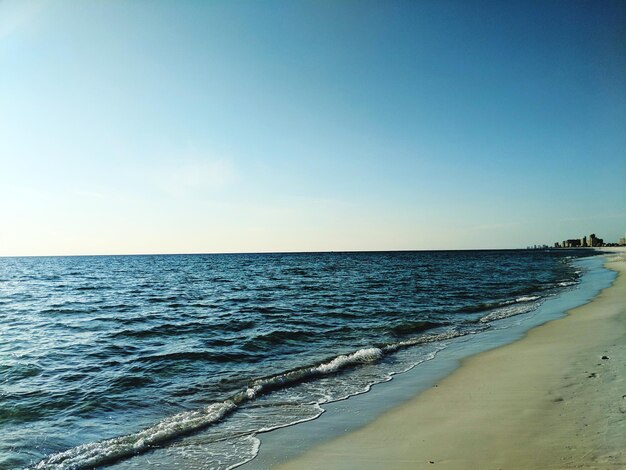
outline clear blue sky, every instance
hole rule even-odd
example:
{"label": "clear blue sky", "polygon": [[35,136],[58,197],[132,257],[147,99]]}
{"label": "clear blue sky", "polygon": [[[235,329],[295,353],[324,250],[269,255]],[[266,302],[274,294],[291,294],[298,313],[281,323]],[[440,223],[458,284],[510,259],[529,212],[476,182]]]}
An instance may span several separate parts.
{"label": "clear blue sky", "polygon": [[56,1],[0,0],[0,255],[477,248],[520,247],[594,233],[616,242],[626,229],[626,2],[318,1]]}

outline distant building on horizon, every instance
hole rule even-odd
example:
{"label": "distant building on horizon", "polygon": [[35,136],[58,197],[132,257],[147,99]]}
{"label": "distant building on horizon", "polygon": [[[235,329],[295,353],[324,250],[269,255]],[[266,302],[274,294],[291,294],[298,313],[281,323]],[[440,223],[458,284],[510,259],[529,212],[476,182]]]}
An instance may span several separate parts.
{"label": "distant building on horizon", "polygon": [[562,246],[563,248],[567,248],[580,247],[581,245],[581,239],[569,239],[563,241]]}
{"label": "distant building on horizon", "polygon": [[605,243],[602,238],[597,237],[595,233],[593,233],[588,236],[583,236],[579,238],[575,239],[568,239],[561,242],[555,242],[554,245],[555,248],[568,248],[591,247],[614,246],[621,245],[626,247],[626,232],[625,237],[620,239],[618,243]]}
{"label": "distant building on horizon", "polygon": [[604,240],[600,238],[597,238],[595,234],[591,234],[589,237],[589,246],[592,247],[596,247],[601,246],[604,244]]}

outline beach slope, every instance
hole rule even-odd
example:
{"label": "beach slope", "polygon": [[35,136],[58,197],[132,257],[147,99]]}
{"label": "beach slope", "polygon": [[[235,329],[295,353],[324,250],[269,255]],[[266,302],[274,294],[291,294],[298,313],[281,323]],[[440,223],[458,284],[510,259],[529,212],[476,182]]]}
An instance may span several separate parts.
{"label": "beach slope", "polygon": [[465,359],[455,372],[412,400],[384,414],[367,426],[316,447],[276,468],[285,469],[408,469],[431,468],[456,469],[501,469],[626,468],[626,310],[626,252],[607,255],[607,267],[619,272],[615,282],[591,302],[570,311],[568,316],[533,329],[521,341]]}

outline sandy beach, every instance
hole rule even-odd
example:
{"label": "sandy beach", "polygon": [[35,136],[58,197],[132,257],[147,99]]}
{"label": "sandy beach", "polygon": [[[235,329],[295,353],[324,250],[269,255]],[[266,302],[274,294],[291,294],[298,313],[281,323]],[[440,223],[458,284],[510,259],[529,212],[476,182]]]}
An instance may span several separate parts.
{"label": "sandy beach", "polygon": [[614,253],[606,255],[607,267],[618,272],[615,282],[591,302],[570,311],[567,317],[547,323],[530,331],[522,340],[466,359],[455,372],[412,400],[384,414],[363,428],[318,446],[276,468],[285,469],[399,469],[432,468],[459,469],[550,469],[573,468],[621,469],[626,467],[626,311],[626,251],[616,248]]}

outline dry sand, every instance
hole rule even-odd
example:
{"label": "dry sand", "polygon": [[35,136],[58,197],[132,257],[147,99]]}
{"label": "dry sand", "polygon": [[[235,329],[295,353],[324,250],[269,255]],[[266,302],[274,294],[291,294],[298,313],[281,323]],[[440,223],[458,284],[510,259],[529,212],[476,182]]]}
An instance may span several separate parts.
{"label": "dry sand", "polygon": [[361,429],[318,446],[276,468],[285,469],[419,469],[424,468],[465,469],[554,469],[577,468],[626,469],[626,252],[622,251],[607,256],[607,267],[619,272],[616,282],[590,303],[570,311],[568,316],[533,329],[521,341],[465,359],[455,372],[411,401],[392,410]]}

